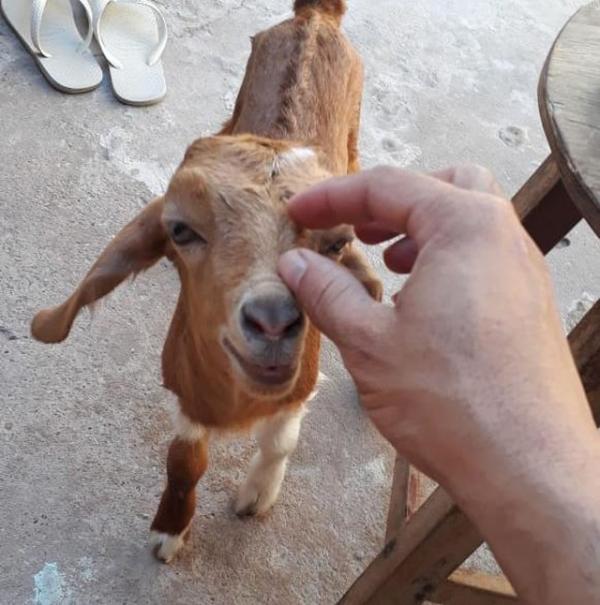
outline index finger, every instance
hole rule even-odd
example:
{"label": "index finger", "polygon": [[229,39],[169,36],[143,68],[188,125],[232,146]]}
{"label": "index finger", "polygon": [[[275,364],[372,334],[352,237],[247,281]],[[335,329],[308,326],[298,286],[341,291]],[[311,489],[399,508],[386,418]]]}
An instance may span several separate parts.
{"label": "index finger", "polygon": [[315,186],[295,196],[289,203],[288,211],[292,219],[308,228],[325,229],[341,224],[364,225],[370,223],[384,225],[391,231],[415,236],[418,225],[412,221],[416,210],[425,211],[418,214],[425,216],[429,214],[428,210],[454,196],[455,188],[438,178],[395,168],[382,167],[345,177],[333,178]]}

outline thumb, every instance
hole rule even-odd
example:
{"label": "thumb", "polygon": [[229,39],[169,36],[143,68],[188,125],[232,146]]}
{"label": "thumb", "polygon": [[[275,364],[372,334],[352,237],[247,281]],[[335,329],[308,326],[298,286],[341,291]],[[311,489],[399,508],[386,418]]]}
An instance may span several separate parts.
{"label": "thumb", "polygon": [[325,334],[339,346],[357,346],[357,328],[363,324],[365,318],[372,314],[377,304],[369,295],[364,287],[348,270],[328,259],[308,250],[298,249],[284,253],[279,262],[279,273],[288,286],[295,294],[299,302],[317,328]]}

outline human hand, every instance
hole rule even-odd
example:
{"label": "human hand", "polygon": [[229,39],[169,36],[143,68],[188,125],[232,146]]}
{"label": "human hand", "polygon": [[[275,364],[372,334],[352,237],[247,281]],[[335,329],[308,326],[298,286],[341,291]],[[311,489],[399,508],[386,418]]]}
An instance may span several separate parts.
{"label": "human hand", "polygon": [[506,482],[543,464],[531,440],[544,438],[550,457],[576,434],[594,435],[592,418],[559,320],[544,259],[517,220],[515,212],[488,171],[475,167],[463,167],[425,176],[387,167],[323,183],[291,200],[289,212],[298,223],[310,228],[328,228],[341,223],[355,224],[359,238],[370,244],[396,239],[383,255],[388,268],[395,273],[412,272],[405,286],[396,294],[394,307],[375,303],[350,274],[327,260],[305,250],[288,252],[281,260],[280,272],[316,325],[338,345],[346,365],[355,381],[364,407],[379,430],[409,460],[449,488],[460,492],[473,477],[498,469]]}
{"label": "human hand", "polygon": [[545,262],[489,172],[478,168],[453,169],[428,176],[387,168],[326,182],[296,197],[290,204],[289,214],[300,224],[310,228],[327,228],[339,223],[353,223],[361,240],[371,244],[394,240],[383,255],[391,272],[411,274],[403,288],[395,295],[393,307],[374,302],[348,272],[309,251],[290,251],[280,260],[280,272],[315,324],[337,344],[357,385],[361,401],[376,426],[401,454],[444,486],[478,526],[525,604],[562,605],[568,602],[600,603],[600,514],[596,505],[600,499],[600,447],[592,416],[559,319]]}

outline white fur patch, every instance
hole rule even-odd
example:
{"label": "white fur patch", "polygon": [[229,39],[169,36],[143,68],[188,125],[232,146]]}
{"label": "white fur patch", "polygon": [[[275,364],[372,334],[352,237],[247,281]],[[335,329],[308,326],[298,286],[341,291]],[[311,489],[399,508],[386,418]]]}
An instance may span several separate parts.
{"label": "white fur patch", "polygon": [[[319,392],[321,386],[326,383],[330,379],[323,373],[319,371],[317,383],[314,389],[307,398],[306,403],[310,403],[318,396]],[[305,413],[309,412],[307,408],[305,408]]]}
{"label": "white fur patch", "polygon": [[318,385],[311,393],[307,399],[306,402],[309,403],[314,400],[317,396],[319,392],[319,390]]}
{"label": "white fur patch", "polygon": [[171,562],[179,551],[185,544],[185,536],[189,528],[186,528],[181,534],[175,535],[171,535],[164,533],[153,531],[151,531],[150,538],[151,545],[156,548],[156,557],[167,564]]}
{"label": "white fur patch", "polygon": [[281,413],[262,423],[256,433],[257,441],[260,449],[260,453],[267,465],[272,462],[280,458],[289,456],[295,450],[299,435],[302,420],[307,410],[304,406],[292,413]]}
{"label": "white fur patch", "polygon": [[176,435],[180,440],[190,442],[196,442],[205,438],[208,434],[208,430],[203,425],[193,422],[179,410],[174,413],[173,422]]}
{"label": "white fur patch", "polygon": [[235,506],[235,513],[241,516],[252,515],[263,515],[270,509],[277,500],[284,477],[287,464],[287,457],[272,459],[267,462],[260,453],[256,453],[252,461],[247,479],[240,489],[238,495]]}
{"label": "white fur patch", "polygon": [[296,147],[278,155],[272,170],[277,173],[286,167],[296,167],[316,158],[316,154],[313,149],[306,147]]}
{"label": "white fur patch", "polygon": [[302,420],[306,412],[305,406],[293,412],[284,412],[264,421],[260,425],[256,435],[259,448],[252,461],[247,478],[238,495],[235,508],[238,515],[261,515],[267,512],[277,500],[284,477],[288,458],[295,449],[297,444]]}

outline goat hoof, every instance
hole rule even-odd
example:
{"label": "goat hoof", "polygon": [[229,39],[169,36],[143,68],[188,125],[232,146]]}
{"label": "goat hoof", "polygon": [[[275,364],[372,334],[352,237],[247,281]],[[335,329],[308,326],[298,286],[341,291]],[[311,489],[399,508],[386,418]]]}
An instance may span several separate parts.
{"label": "goat hoof", "polygon": [[243,518],[255,516],[258,514],[257,507],[257,502],[253,502],[244,506],[239,503],[236,504],[235,509],[235,513],[239,518]]}
{"label": "goat hoof", "polygon": [[177,535],[172,535],[155,531],[152,531],[150,541],[153,548],[153,554],[158,560],[166,564],[170,564],[184,544],[187,530]]}
{"label": "goat hoof", "polygon": [[239,492],[234,506],[235,514],[240,518],[255,516],[259,513],[259,507],[260,495],[257,490],[247,484],[241,488]]}
{"label": "goat hoof", "polygon": [[267,513],[275,503],[279,493],[279,484],[263,486],[259,489],[251,484],[243,486],[238,495],[235,505],[235,512],[238,517],[261,516]]}

